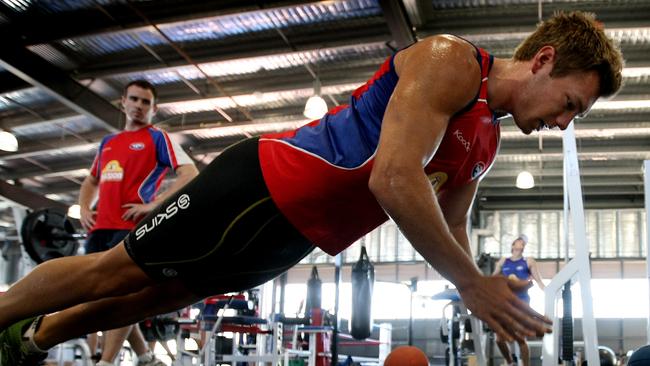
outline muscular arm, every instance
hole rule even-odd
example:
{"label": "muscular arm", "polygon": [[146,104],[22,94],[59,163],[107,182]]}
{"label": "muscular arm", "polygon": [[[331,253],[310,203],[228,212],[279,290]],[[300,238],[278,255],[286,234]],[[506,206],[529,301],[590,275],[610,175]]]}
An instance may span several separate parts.
{"label": "muscular arm", "polygon": [[[378,149],[369,183],[369,187],[381,205],[399,226],[418,252],[442,274],[460,288],[464,287],[481,275],[453,235],[445,219],[432,187],[423,169],[426,164],[435,153],[443,137],[450,117],[471,101],[480,83],[479,67],[469,46],[446,38],[435,38],[421,42],[398,54],[395,62],[400,79],[392,96],[384,116]],[[463,72],[452,72],[451,67],[446,64],[462,68]]]}
{"label": "muscular arm", "polygon": [[198,175],[198,171],[194,164],[185,164],[177,167],[175,171],[177,176],[174,182],[162,193],[156,196],[156,198],[153,203],[156,205],[162,202],[167,198],[177,191],[191,180]]}
{"label": "muscular arm", "polygon": [[90,207],[98,192],[98,179],[89,174],[82,183],[79,194],[80,216],[80,221],[84,230],[90,230],[95,223],[94,212]]}
{"label": "muscular arm", "polygon": [[470,258],[474,258],[471,249],[469,236],[467,230],[469,213],[478,187],[478,180],[474,180],[470,184],[464,185],[447,192],[438,198],[440,205],[448,226],[453,236]]}
{"label": "muscular arm", "polygon": [[493,273],[492,274],[493,276],[498,275],[500,275],[502,272],[502,268],[505,261],[505,258],[502,257],[497,261],[495,265],[495,269]]}
{"label": "muscular arm", "polygon": [[528,264],[531,275],[531,276],[535,281],[542,291],[546,287],[542,280],[537,263],[533,258],[528,258]]}
{"label": "muscular arm", "polygon": [[385,113],[378,147],[369,183],[369,187],[382,207],[393,219],[418,252],[442,275],[456,285],[466,305],[475,315],[484,320],[505,339],[511,340],[520,335],[542,334],[545,328],[536,318],[541,317],[515,296],[507,280],[502,277],[483,277],[453,233],[444,216],[439,202],[423,168],[435,153],[443,137],[450,118],[472,100],[480,84],[480,70],[471,46],[457,39],[446,37],[433,37],[414,45],[398,54],[395,60],[396,69],[400,78]]}

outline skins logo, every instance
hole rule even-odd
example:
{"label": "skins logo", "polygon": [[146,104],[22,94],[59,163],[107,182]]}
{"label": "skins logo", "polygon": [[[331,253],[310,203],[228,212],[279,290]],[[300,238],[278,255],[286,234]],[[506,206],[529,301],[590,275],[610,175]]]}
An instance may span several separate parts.
{"label": "skins logo", "polygon": [[171,218],[178,213],[179,209],[187,209],[190,205],[190,198],[188,194],[183,194],[175,201],[169,204],[163,211],[159,213],[155,216],[151,218],[149,223],[146,223],[138,228],[135,233],[136,235],[136,240],[140,239],[147,233],[153,230],[157,226],[161,224],[162,222]]}
{"label": "skins logo", "polygon": [[144,143],[140,142],[134,142],[129,145],[129,148],[136,151],[143,150],[145,146]]}
{"label": "skins logo", "polygon": [[484,172],[485,168],[485,164],[482,162],[477,162],[474,166],[472,170],[471,177],[472,179],[476,179],[478,177]]}

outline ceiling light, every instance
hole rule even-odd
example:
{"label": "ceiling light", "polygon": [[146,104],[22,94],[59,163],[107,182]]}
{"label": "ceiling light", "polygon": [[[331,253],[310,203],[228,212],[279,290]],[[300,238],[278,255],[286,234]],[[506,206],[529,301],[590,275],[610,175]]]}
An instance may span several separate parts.
{"label": "ceiling light", "polygon": [[534,187],[534,178],[530,172],[524,170],[519,173],[516,180],[516,187],[520,189],[529,189]]}
{"label": "ceiling light", "polygon": [[76,204],[70,206],[67,212],[67,216],[76,219],[80,219],[80,205]]}
{"label": "ceiling light", "polygon": [[303,112],[304,116],[312,120],[320,119],[326,114],[328,110],[327,105],[324,99],[320,96],[321,92],[321,87],[320,80],[317,79],[314,83],[314,94],[308,99]]}
{"label": "ceiling light", "polygon": [[309,98],[305,106],[304,116],[312,120],[320,119],[326,114],[328,109],[326,103],[324,99],[318,95],[314,95]]}
{"label": "ceiling light", "polygon": [[18,142],[16,138],[12,133],[5,131],[0,131],[0,150],[11,152],[14,152],[18,150]]}

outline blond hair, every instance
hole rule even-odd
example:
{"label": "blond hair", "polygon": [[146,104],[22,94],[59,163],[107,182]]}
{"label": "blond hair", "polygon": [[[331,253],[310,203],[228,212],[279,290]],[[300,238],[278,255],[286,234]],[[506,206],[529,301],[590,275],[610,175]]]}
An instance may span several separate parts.
{"label": "blond hair", "polygon": [[553,46],[556,51],[556,58],[551,76],[556,77],[565,76],[572,73],[594,71],[598,73],[600,81],[599,96],[611,96],[620,89],[622,81],[623,56],[619,48],[612,39],[606,36],[601,23],[597,22],[594,14],[576,11],[568,13],[558,12],[551,18],[539,24],[535,32],[528,36],[515,50],[514,59],[520,61],[531,60],[543,46]]}

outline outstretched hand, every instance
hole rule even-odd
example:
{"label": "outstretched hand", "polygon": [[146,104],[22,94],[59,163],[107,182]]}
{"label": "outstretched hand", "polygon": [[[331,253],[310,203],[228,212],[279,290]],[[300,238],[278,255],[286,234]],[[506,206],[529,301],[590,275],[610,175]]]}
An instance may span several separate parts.
{"label": "outstretched hand", "polygon": [[551,320],[535,311],[527,304],[516,296],[515,292],[521,291],[531,286],[530,282],[520,280],[508,279],[502,276],[481,276],[476,281],[458,290],[466,306],[475,316],[484,321],[503,339],[508,341],[521,340],[526,336],[541,336],[545,333],[550,333]]}

